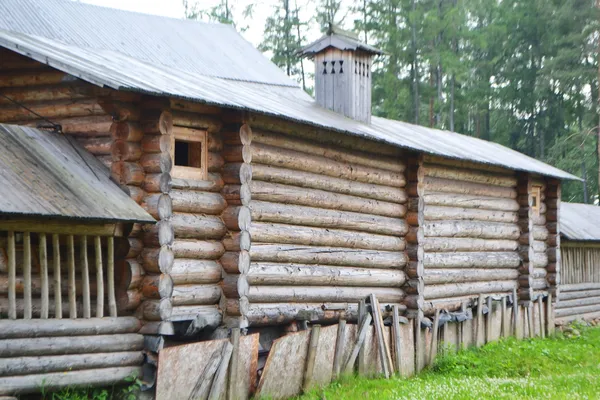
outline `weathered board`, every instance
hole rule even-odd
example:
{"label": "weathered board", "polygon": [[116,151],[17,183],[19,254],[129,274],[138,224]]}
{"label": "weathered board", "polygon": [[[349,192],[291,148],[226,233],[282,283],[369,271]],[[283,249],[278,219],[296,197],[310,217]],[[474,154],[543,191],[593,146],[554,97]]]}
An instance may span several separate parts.
{"label": "weathered board", "polygon": [[236,392],[234,398],[239,399],[248,399],[254,391],[256,386],[258,361],[259,339],[259,334],[257,333],[246,336],[241,336],[239,343],[239,360],[237,373]]}
{"label": "weathered board", "polygon": [[335,353],[338,325],[334,325],[325,328],[321,328],[317,346],[315,363],[313,373],[312,382],[314,386],[323,386],[328,384],[332,381],[333,364]]}

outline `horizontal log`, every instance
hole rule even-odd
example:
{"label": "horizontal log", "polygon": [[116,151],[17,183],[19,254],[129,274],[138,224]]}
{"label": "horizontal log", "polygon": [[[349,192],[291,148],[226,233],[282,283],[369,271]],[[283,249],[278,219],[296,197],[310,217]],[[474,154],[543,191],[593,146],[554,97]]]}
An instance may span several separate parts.
{"label": "horizontal log", "polygon": [[141,186],[146,192],[164,193],[168,193],[171,188],[171,182],[172,180],[170,174],[166,173],[160,173],[156,174],[146,174],[142,183]]}
{"label": "horizontal log", "polygon": [[170,275],[164,274],[159,275],[148,275],[144,277],[142,284],[142,294],[145,299],[158,300],[162,298],[168,298],[172,295],[174,288],[174,284],[172,279]]}
{"label": "horizontal log", "polygon": [[[349,195],[333,193],[329,191],[321,190],[257,181],[252,181],[249,186],[252,200],[260,200],[269,202],[302,205],[320,208],[371,214],[397,218],[402,217],[406,214],[406,207],[401,204],[386,202]],[[251,199],[245,199],[242,192],[240,195],[243,204],[247,204]]]}
{"label": "horizontal log", "polygon": [[213,116],[187,112],[181,111],[173,111],[173,125],[178,126],[192,128],[205,129],[211,132],[217,132],[221,130],[222,126],[222,122],[217,118]]}
{"label": "horizontal log", "polygon": [[172,199],[169,195],[160,193],[155,193],[147,195],[142,203],[142,207],[153,217],[158,220],[162,220],[170,218],[172,215],[174,208],[172,201]]}
{"label": "horizontal log", "polygon": [[221,257],[219,261],[224,271],[230,274],[234,274],[247,273],[250,266],[250,259],[249,252],[244,250],[242,251],[231,251],[227,252]]}
{"label": "horizontal log", "polygon": [[482,269],[505,268],[517,268],[521,262],[519,255],[515,252],[455,252],[451,253],[425,253],[423,260],[423,264],[426,268],[478,268]]}
{"label": "horizontal log", "polygon": [[[358,322],[358,303],[290,303],[286,302],[284,303],[275,303],[249,304],[244,310],[244,316],[252,327],[280,325],[287,324],[301,319],[305,320],[308,319],[312,323],[336,323],[343,317],[349,322]],[[380,302],[382,317],[387,319],[391,314],[392,306],[397,306],[402,313],[406,308],[405,304],[388,303]]]}
{"label": "horizontal log", "polygon": [[431,164],[426,164],[420,168],[421,173],[426,177],[430,177],[455,180],[482,184],[498,186],[511,188],[517,186],[517,180],[515,177],[508,174],[500,174],[491,172],[487,172],[470,169],[464,169],[447,166]]}
{"label": "horizontal log", "polygon": [[403,271],[394,269],[384,269],[364,268],[303,264],[280,264],[260,262],[251,262],[246,276],[247,282],[251,285],[274,285],[299,286],[358,286],[381,287],[399,287],[404,284],[406,278]]}
{"label": "horizontal log", "polygon": [[224,198],[218,193],[211,193],[173,189],[169,194],[172,200],[173,206],[173,210],[177,212],[194,213],[199,213],[217,215],[223,211],[227,205]]}
{"label": "horizontal log", "polygon": [[357,302],[372,294],[376,296],[378,300],[382,302],[401,303],[404,293],[401,289],[397,288],[361,287],[309,287],[287,286],[250,286],[248,291],[247,298],[251,303],[304,302]]}
{"label": "horizontal log", "polygon": [[114,141],[111,151],[113,161],[136,161],[140,159],[142,155],[142,149],[140,144],[136,142],[131,142],[119,140]]}
{"label": "horizontal log", "polygon": [[191,306],[178,306],[173,308],[173,313],[170,319],[172,321],[180,321],[193,320],[195,329],[202,329],[213,330],[222,324],[222,316],[220,310],[214,305],[195,305]]}
{"label": "horizontal log", "polygon": [[540,241],[535,240],[532,244],[533,251],[537,253],[544,253],[546,252],[548,248],[546,242]]}
{"label": "horizontal log", "polygon": [[140,164],[146,173],[170,173],[172,166],[172,161],[170,153],[147,153],[142,155],[139,161]]}
{"label": "horizontal log", "polygon": [[[60,84],[56,84],[22,87],[3,88],[2,93],[9,98],[22,104],[40,102],[48,102],[70,100],[74,101],[88,98],[95,97],[96,93],[92,85],[86,84],[82,82],[64,82]],[[0,100],[0,105],[4,106],[9,105],[14,105],[14,103],[3,96]],[[50,73],[55,71],[48,70]]]}
{"label": "horizontal log", "polygon": [[129,311],[133,311],[138,308],[142,301],[142,296],[141,292],[137,289],[127,290],[122,291],[118,290],[116,292],[116,305],[119,312],[124,313]]}
{"label": "horizontal log", "polygon": [[223,245],[226,251],[232,251],[249,250],[251,246],[251,241],[249,233],[246,230],[241,232],[229,232],[222,240]]}
{"label": "horizontal log", "polygon": [[[404,236],[408,231],[406,223],[403,219],[386,217],[359,213],[324,209],[302,206],[272,203],[260,201],[252,201],[249,205],[250,215],[250,219],[257,222],[269,222],[328,228],[334,228],[398,236]],[[242,230],[244,224],[238,224]],[[246,222],[249,224],[250,220]]]}
{"label": "horizontal log", "polygon": [[172,135],[173,123],[173,116],[171,112],[167,110],[145,110],[147,111],[140,116],[140,127],[145,134],[151,134]]}
{"label": "horizontal log", "polygon": [[562,309],[566,309],[580,307],[593,305],[597,305],[600,312],[600,296],[597,297],[579,298],[578,299],[566,300],[561,299],[560,301],[556,303],[555,309],[557,310]]}
{"label": "horizontal log", "polygon": [[143,249],[143,243],[140,239],[136,238],[127,238],[129,245],[127,255],[126,253],[125,258],[135,258],[140,254]]}
{"label": "horizontal log", "polygon": [[126,383],[128,379],[134,376],[141,377],[142,373],[141,367],[137,366],[91,369],[80,371],[56,372],[17,376],[0,378],[0,395],[24,394],[29,393],[39,393],[41,386],[46,391],[57,391],[63,388],[90,387],[110,387],[114,385]]}
{"label": "horizontal log", "polygon": [[193,284],[218,283],[221,279],[221,267],[219,263],[215,261],[209,260],[179,259],[175,259],[173,267],[170,274],[174,284],[176,285]]}
{"label": "horizontal log", "polygon": [[545,253],[541,253],[535,252],[533,254],[534,256],[532,261],[535,268],[544,268],[547,266],[548,262],[548,257]]}
{"label": "horizontal log", "polygon": [[138,121],[140,118],[140,110],[138,102],[125,102],[109,98],[100,98],[99,101],[100,104],[106,113],[112,116],[115,121]]}
{"label": "horizontal log", "polygon": [[167,245],[155,248],[151,247],[145,247],[141,254],[141,258],[144,270],[148,272],[169,274],[172,269],[173,263],[175,256],[171,248]]}
{"label": "horizontal log", "polygon": [[397,187],[403,187],[406,182],[403,174],[371,167],[367,167],[355,164],[335,161],[321,156],[260,144],[252,144],[250,147],[251,151],[252,163],[271,165],[284,168],[314,173],[339,178],[366,183]]}
{"label": "horizontal log", "polygon": [[516,200],[491,197],[465,195],[461,194],[439,193],[426,193],[422,195],[423,204],[427,205],[438,206],[444,206],[481,209],[513,212],[519,210],[519,205]]}
{"label": "horizontal log", "polygon": [[172,245],[174,238],[174,230],[170,220],[162,220],[157,223],[152,225],[144,225],[143,240],[145,245],[149,247],[155,247],[157,248],[166,245]]}
{"label": "horizontal log", "polygon": [[162,135],[145,135],[141,141],[141,148],[144,153],[170,153],[172,150],[172,137],[168,135]]}
{"label": "horizontal log", "polygon": [[169,319],[172,315],[173,307],[170,299],[164,299],[158,300],[145,300],[140,306],[142,313],[143,319],[150,321],[165,321]]}
{"label": "horizontal log", "polygon": [[423,294],[425,299],[433,299],[453,297],[467,295],[483,294],[501,292],[509,292],[517,288],[517,282],[513,280],[509,281],[493,281],[479,282],[457,283],[441,285],[426,285]]}
{"label": "horizontal log", "polygon": [[0,358],[0,377],[5,377],[54,372],[76,371],[97,368],[105,368],[131,366],[138,366],[142,364],[144,357],[142,352],[138,351],[126,352],[68,355],[31,357],[7,358]]}
{"label": "horizontal log", "polygon": [[[239,175],[236,180],[242,183],[248,182],[251,178],[255,180],[323,190],[343,194],[396,203],[405,203],[407,198],[406,190],[401,187],[397,187],[366,183],[359,182],[341,178],[332,177],[320,174],[288,169],[270,165],[252,164],[251,172],[245,171],[249,168],[239,168]],[[227,174],[231,174],[230,170]]]}
{"label": "horizontal log", "polygon": [[561,293],[574,292],[582,291],[587,290],[600,290],[600,283],[580,283],[576,284],[561,284],[560,288],[561,292]]}
{"label": "horizontal log", "polygon": [[295,137],[299,137],[317,143],[327,144],[337,148],[360,149],[361,151],[374,153],[379,156],[384,155],[388,155],[397,158],[402,154],[402,150],[394,146],[370,140],[352,136],[339,132],[335,132],[329,129],[315,127],[300,123],[296,123],[286,120],[258,114],[253,114],[249,123],[253,128],[253,130],[260,129],[276,132],[280,132]]}
{"label": "horizontal log", "polygon": [[56,85],[69,80],[67,74],[61,71],[52,69],[38,69],[40,70],[16,71],[3,71],[0,75],[0,87],[4,88],[33,86],[50,85]]}
{"label": "horizontal log", "polygon": [[[252,167],[250,164],[242,163],[226,163],[223,167],[221,172],[222,172],[223,181],[228,184],[240,184],[249,183],[252,178]],[[256,165],[256,167],[265,169],[269,170],[274,167]]]}
{"label": "horizontal log", "polygon": [[117,334],[84,336],[58,337],[26,338],[7,339],[0,341],[0,352],[3,358],[11,357],[40,356],[70,354],[99,353],[104,352],[132,351],[143,349],[143,336],[138,334],[128,333]]}
{"label": "horizontal log", "polygon": [[216,173],[208,173],[207,179],[202,181],[176,178],[172,180],[171,186],[173,189],[188,190],[192,190],[210,192],[218,192],[222,190],[224,185],[223,180],[220,174]]}
{"label": "horizontal log", "polygon": [[559,302],[568,300],[581,299],[595,297],[600,297],[600,289],[595,290],[587,290],[571,292],[567,292],[561,291],[559,295]]}
{"label": "horizontal log", "polygon": [[170,98],[170,106],[173,110],[182,111],[201,114],[221,114],[222,108],[217,106],[213,106],[196,102],[188,101],[178,99]]}
{"label": "horizontal log", "polygon": [[555,318],[559,318],[576,315],[580,315],[582,316],[589,313],[596,313],[600,312],[600,304],[595,304],[591,305],[577,307],[561,308],[557,308],[555,311]]}
{"label": "horizontal log", "polygon": [[140,204],[144,201],[143,200],[147,195],[147,193],[137,185],[128,185],[125,190],[126,192],[136,203]]}
{"label": "horizontal log", "polygon": [[49,102],[31,103],[26,106],[37,114],[35,114],[20,106],[7,106],[0,108],[0,119],[4,122],[11,122],[25,120],[35,120],[39,118],[37,115],[41,115],[52,120],[73,117],[102,116],[105,112],[95,99],[81,99],[76,101],[66,100]]}
{"label": "horizontal log", "polygon": [[104,318],[74,319],[44,319],[22,320],[0,320],[0,339],[31,338],[60,336],[99,335],[118,334],[135,333],[140,329],[141,325],[140,321],[136,318],[132,317],[108,317]]}
{"label": "horizontal log", "polygon": [[220,239],[227,233],[227,229],[222,221],[219,217],[203,215],[183,213],[174,213],[171,219],[171,223],[174,230],[175,236],[178,239]]}
{"label": "horizontal log", "polygon": [[515,269],[448,269],[446,268],[440,269],[426,268],[423,277],[426,285],[472,282],[487,281],[516,280],[519,276],[519,271]]}
{"label": "horizontal log", "polygon": [[513,224],[495,223],[489,223],[481,221],[436,221],[434,222],[427,222],[423,224],[422,229],[425,237],[473,238],[490,239],[518,239],[520,236],[520,231],[518,226]]}
{"label": "horizontal log", "polygon": [[406,167],[399,157],[387,157],[380,154],[376,157],[371,154],[359,151],[348,150],[338,147],[329,146],[299,139],[259,129],[253,129],[252,141],[275,147],[321,156],[334,161],[343,162],[392,171],[399,173],[403,173]]}
{"label": "horizontal log", "polygon": [[[113,122],[111,117],[107,115],[94,115],[96,116],[75,117],[67,118],[53,119],[53,122],[61,125],[63,133],[65,133],[75,137],[89,137],[110,136],[110,130]],[[36,127],[41,124],[47,124],[47,121],[34,119],[35,120],[16,121],[15,124],[25,126]]]}
{"label": "horizontal log", "polygon": [[334,265],[360,267],[385,268],[402,268],[406,263],[406,255],[402,252],[393,252],[344,248],[332,247],[320,247],[312,246],[253,243],[250,250],[250,256],[253,261],[257,261],[281,263],[318,264],[327,265]]}
{"label": "horizontal log", "polygon": [[500,239],[496,240],[472,238],[436,238],[428,237],[419,242],[419,243],[426,252],[466,252],[471,251],[475,252],[490,251],[516,251],[518,247],[518,242],[514,240],[504,240]]}
{"label": "horizontal log", "polygon": [[253,242],[270,243],[291,244],[317,246],[324,246],[358,248],[374,250],[403,251],[405,247],[405,243],[403,238],[342,230],[338,229],[330,229],[314,228],[292,225],[253,222],[249,228],[249,232]]}
{"label": "horizontal log", "polygon": [[113,141],[110,137],[81,137],[77,138],[77,142],[84,148],[89,152],[95,155],[110,155]]}
{"label": "horizontal log", "polygon": [[215,260],[220,258],[224,254],[225,250],[222,243],[218,241],[203,241],[191,239],[176,239],[171,247],[173,253],[176,258],[199,259]]}
{"label": "horizontal log", "polygon": [[208,154],[207,165],[208,172],[215,173],[216,173],[220,172],[225,163],[225,161],[221,155],[220,153],[214,152],[210,152],[209,150]]}
{"label": "horizontal log", "polygon": [[[32,295],[36,296],[41,294],[42,286],[40,276],[33,275],[30,281]],[[0,275],[0,295],[7,296],[8,293],[9,283],[8,275]],[[25,280],[23,276],[17,275],[15,277],[15,290],[16,294],[24,294]],[[68,281],[65,275],[61,280],[61,294],[68,294]],[[82,291],[82,280],[78,277],[75,282],[76,292],[81,293]],[[49,292],[54,293],[55,282],[53,278],[48,281]],[[90,289],[92,294],[95,294],[96,290],[96,286],[95,281],[92,280]],[[63,266],[64,271],[68,270],[66,262]],[[66,275],[62,270],[61,272]]]}
{"label": "horizontal log", "polygon": [[439,206],[430,206],[428,205],[424,207],[423,214],[424,219],[429,221],[440,220],[468,220],[494,222],[511,223],[518,223],[518,214],[514,212],[491,210],[468,208]]}
{"label": "horizontal log", "polygon": [[136,142],[140,142],[144,137],[144,133],[138,123],[129,121],[114,121],[111,127],[110,131],[112,139],[116,141]]}
{"label": "horizontal log", "polygon": [[[42,303],[41,299],[34,298],[31,302],[31,306],[32,318],[41,318]],[[19,319],[24,318],[25,313],[24,312],[26,308],[29,309],[29,306],[26,307],[24,299],[18,298],[16,300],[16,317]],[[7,296],[6,298],[0,298],[0,319],[6,318],[8,317],[9,303]],[[49,301],[49,317],[53,319],[56,315],[55,310],[55,301]],[[64,314],[69,309],[70,305],[66,297],[63,297],[62,308]],[[83,315],[83,306],[82,302],[76,302],[76,310],[78,315]],[[95,306],[95,299],[92,300],[92,310]]]}
{"label": "horizontal log", "polygon": [[[515,188],[495,186],[485,184],[464,182],[447,179],[428,177],[424,177],[418,184],[418,190],[422,193],[445,193],[460,194],[472,196],[482,196],[498,198],[515,199],[518,197]],[[413,187],[408,195],[417,196],[417,188]]]}
{"label": "horizontal log", "polygon": [[114,179],[119,183],[123,185],[133,185],[140,186],[144,181],[145,176],[144,171],[140,164],[136,162],[118,161],[120,162],[113,162],[111,165],[111,174]]}
{"label": "horizontal log", "polygon": [[218,304],[221,296],[221,289],[219,285],[204,285],[191,284],[187,285],[176,285],[174,288],[171,300],[174,306],[189,305],[209,305]]}
{"label": "horizontal log", "polygon": [[538,226],[534,226],[533,229],[533,237],[535,240],[539,240],[544,241],[548,238],[548,229],[545,228],[547,227]]}
{"label": "horizontal log", "polygon": [[498,166],[493,165],[474,162],[470,161],[458,160],[435,155],[427,154],[423,154],[423,163],[428,164],[434,164],[442,166],[448,166],[462,169],[478,171],[486,171],[498,173],[509,176],[515,174],[515,172],[506,168]]}

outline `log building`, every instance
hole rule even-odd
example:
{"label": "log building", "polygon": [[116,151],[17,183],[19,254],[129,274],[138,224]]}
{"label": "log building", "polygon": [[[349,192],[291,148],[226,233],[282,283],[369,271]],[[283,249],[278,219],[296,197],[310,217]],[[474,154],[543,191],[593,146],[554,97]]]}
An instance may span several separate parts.
{"label": "log building", "polygon": [[[473,304],[480,296],[513,295],[524,305],[556,293],[560,270],[559,208],[561,179],[578,178],[505,147],[471,137],[371,116],[371,64],[379,51],[334,28],[322,39],[304,49],[304,54],[316,61],[316,102],[229,26],[165,18],[103,8],[64,0],[4,0],[0,5],[0,123],[11,125],[6,130],[24,135],[35,130],[23,128],[59,124],[65,140],[73,140],[106,167],[111,176],[157,223],[138,216],[136,207],[121,210],[133,226],[122,230],[123,252],[114,257],[120,290],[109,298],[110,312],[138,317],[143,335],[177,337],[191,326],[195,332],[210,332],[221,327],[255,328],[286,325],[294,321],[336,322],[340,316],[356,321],[358,301],[375,293],[386,316],[394,305],[405,317],[421,319],[440,309],[452,311]],[[56,244],[67,248],[65,271],[82,271],[78,233],[66,231]],[[69,312],[78,313],[77,278],[66,283]],[[0,300],[11,305],[8,324],[16,323],[14,289]],[[88,239],[87,247],[110,245],[111,239]],[[77,210],[82,199],[73,196],[71,206]],[[63,156],[75,161],[79,155],[71,151]],[[95,195],[99,203],[111,194]],[[101,253],[91,250],[88,262]],[[40,287],[33,277],[30,291]]]}
{"label": "log building", "polygon": [[570,203],[562,203],[560,220],[561,224],[561,249],[562,257],[559,301],[556,306],[556,322],[562,324],[578,319],[600,318],[600,207],[593,205]]}

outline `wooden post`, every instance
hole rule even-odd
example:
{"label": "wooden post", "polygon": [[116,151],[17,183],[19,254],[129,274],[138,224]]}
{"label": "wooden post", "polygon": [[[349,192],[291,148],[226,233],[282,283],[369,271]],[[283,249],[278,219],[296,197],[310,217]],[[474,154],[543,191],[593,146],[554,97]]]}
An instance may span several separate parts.
{"label": "wooden post", "polygon": [[49,293],[48,272],[47,249],[47,238],[45,233],[41,233],[39,236],[39,258],[40,264],[41,286],[41,319],[47,319],[49,315]]}
{"label": "wooden post", "polygon": [[513,288],[513,332],[516,339],[519,335],[518,336],[519,315],[519,308],[518,303],[517,290]]}
{"label": "wooden post", "polygon": [[430,348],[429,360],[429,364],[431,367],[434,363],[437,354],[438,342],[439,321],[440,311],[439,309],[435,309],[435,315],[433,325],[432,340]]}
{"label": "wooden post", "polygon": [[491,296],[488,296],[487,301],[488,313],[486,316],[486,343],[488,343],[492,341],[492,327],[493,323],[492,319],[493,315],[492,311],[493,301]]}
{"label": "wooden post", "polygon": [[333,379],[339,378],[341,370],[343,354],[344,354],[344,344],[346,324],[346,319],[340,319],[338,326],[334,359],[333,366]]}
{"label": "wooden post", "polygon": [[420,372],[424,366],[424,349],[422,340],[421,329],[421,320],[422,316],[420,310],[417,316],[414,320],[415,349],[415,367],[416,373]]}
{"label": "wooden post", "polygon": [[391,361],[387,347],[384,337],[384,328],[380,310],[379,308],[379,304],[377,301],[376,296],[372,294],[370,297],[370,303],[373,316],[374,324],[378,345],[379,354],[381,361],[383,371],[386,378],[389,378],[391,373],[390,368]]}
{"label": "wooden post", "polygon": [[32,319],[32,282],[31,269],[32,265],[31,242],[31,236],[30,232],[24,232],[23,237],[23,248],[24,256],[23,260],[24,288],[24,319]]}
{"label": "wooden post", "polygon": [[108,296],[108,300],[109,312],[111,317],[117,317],[117,311],[115,293],[114,265],[114,239],[111,235],[109,238],[108,236],[107,257],[107,276]]}
{"label": "wooden post", "polygon": [[17,315],[16,308],[16,260],[15,239],[15,235],[14,231],[9,231],[8,234],[8,270],[9,278],[8,276],[9,285],[8,289],[9,303],[9,308],[8,313],[9,319],[16,319]]}
{"label": "wooden post", "polygon": [[509,331],[507,319],[507,300],[506,296],[503,296],[501,300],[501,325],[502,337],[506,339],[509,335]]}
{"label": "wooden post", "polygon": [[396,370],[399,375],[403,375],[402,358],[401,338],[400,334],[399,311],[398,306],[394,304],[393,309],[393,314],[392,318],[393,328],[393,335],[395,352]]}
{"label": "wooden post", "polygon": [[[367,372],[366,363],[366,354],[363,346],[359,347],[357,367],[359,376],[365,376]],[[361,299],[359,303],[358,310],[358,321],[359,327],[366,318],[368,314],[366,307],[366,303],[365,299]]]}
{"label": "wooden post", "polygon": [[483,345],[485,340],[484,331],[483,309],[484,303],[484,295],[480,294],[478,299],[477,316],[477,322],[476,346],[479,347]]}
{"label": "wooden post", "polygon": [[352,373],[354,364],[359,354],[359,352],[363,347],[367,332],[370,325],[372,319],[371,314],[367,313],[361,323],[358,331],[357,340],[353,349],[345,366],[344,371],[347,373]]}
{"label": "wooden post", "polygon": [[235,400],[239,397],[237,391],[238,373],[239,357],[239,353],[240,331],[238,328],[233,328],[231,334],[231,343],[233,347],[232,351],[232,355],[230,361],[229,372],[229,376],[227,396],[227,400]]}
{"label": "wooden post", "polygon": [[552,295],[550,292],[547,297],[546,314],[547,335],[550,336],[554,334],[555,327],[554,320],[554,313],[552,303]]}
{"label": "wooden post", "polygon": [[529,303],[526,309],[527,320],[529,332],[529,337],[532,338],[535,336],[534,328],[533,315],[533,305],[532,301],[529,301]]}
{"label": "wooden post", "polygon": [[95,236],[94,239],[95,248],[96,270],[97,297],[96,317],[101,319],[104,315],[104,284],[103,280],[102,259],[102,255],[101,240],[100,236]]}
{"label": "wooden post", "polygon": [[68,290],[69,312],[69,317],[73,319],[77,318],[76,290],[75,269],[74,239],[72,234],[67,236],[68,254]]}
{"label": "wooden post", "polygon": [[54,288],[55,310],[55,318],[60,319],[62,318],[62,302],[61,279],[61,267],[60,246],[59,235],[54,233],[52,237],[53,243],[53,252],[54,274]]}
{"label": "wooden post", "polygon": [[87,250],[87,236],[81,236],[80,254],[80,258],[82,273],[82,283],[83,305],[83,318],[91,318],[91,302],[90,293],[89,272],[89,268]]}
{"label": "wooden post", "polygon": [[545,339],[545,330],[544,315],[543,296],[541,295],[539,296],[538,297],[538,310],[539,316],[540,336]]}
{"label": "wooden post", "polygon": [[303,389],[305,392],[311,387],[313,378],[316,356],[317,349],[320,333],[321,325],[313,325],[310,335],[310,340],[306,362],[305,372],[304,376]]}

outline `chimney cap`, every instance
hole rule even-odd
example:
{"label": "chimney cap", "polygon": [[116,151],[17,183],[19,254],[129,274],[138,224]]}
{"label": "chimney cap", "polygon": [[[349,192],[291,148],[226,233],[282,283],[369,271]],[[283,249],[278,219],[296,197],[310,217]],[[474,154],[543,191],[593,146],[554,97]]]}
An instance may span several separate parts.
{"label": "chimney cap", "polygon": [[352,32],[344,30],[334,24],[330,24],[325,35],[316,41],[300,49],[299,54],[305,57],[310,57],[331,47],[341,50],[345,50],[360,51],[374,55],[382,55],[384,52],[374,47],[361,42],[358,37],[358,35]]}

